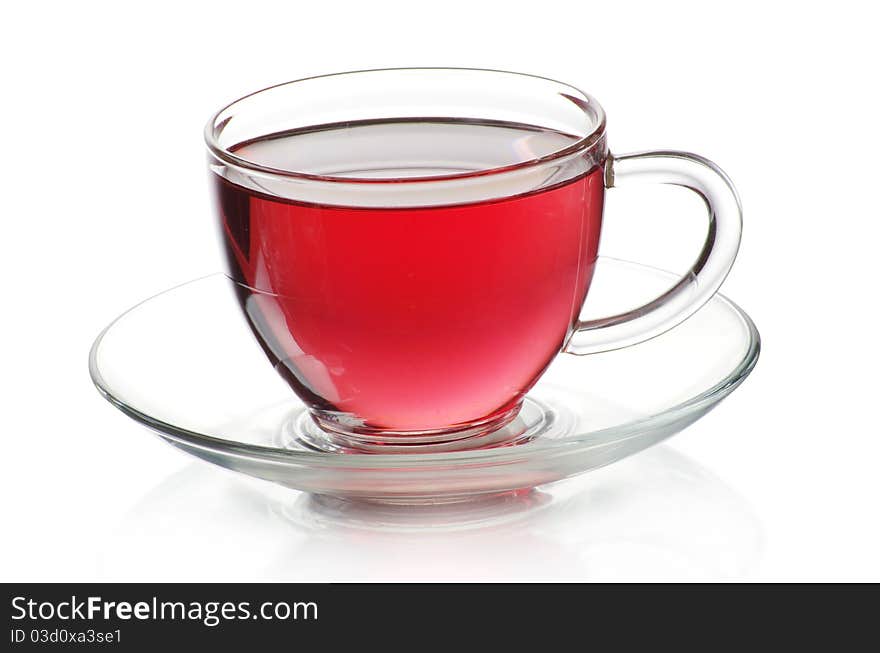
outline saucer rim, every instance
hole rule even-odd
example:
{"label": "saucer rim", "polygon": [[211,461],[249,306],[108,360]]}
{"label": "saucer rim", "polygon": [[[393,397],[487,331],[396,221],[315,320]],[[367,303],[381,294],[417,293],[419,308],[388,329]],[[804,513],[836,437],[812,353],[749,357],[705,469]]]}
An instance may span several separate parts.
{"label": "saucer rim", "polygon": [[[466,464],[495,465],[509,464],[537,456],[568,454],[606,445],[611,441],[618,443],[680,421],[686,416],[715,405],[736,389],[749,375],[757,364],[761,350],[761,336],[753,320],[740,306],[721,293],[717,293],[706,303],[721,302],[741,319],[748,333],[749,345],[742,359],[723,379],[708,389],[670,408],[636,420],[583,434],[572,435],[560,440],[534,441],[508,447],[446,452],[420,453],[365,454],[290,450],[269,446],[245,443],[203,434],[159,420],[128,405],[113,395],[99,368],[97,357],[102,341],[119,321],[155,299],[189,285],[226,275],[216,272],[181,283],[154,294],[135,304],[112,320],[97,336],[89,351],[89,372],[94,385],[105,399],[128,417],[154,431],[169,443],[211,452],[221,451],[223,455],[282,464],[324,465],[334,468],[390,468],[405,460],[407,468],[429,469],[437,465],[447,465],[451,462]],[[676,279],[679,275],[656,267],[612,257],[601,256],[600,259],[648,270]],[[637,343],[622,349],[638,348],[642,343]],[[598,354],[614,354],[612,350]]]}

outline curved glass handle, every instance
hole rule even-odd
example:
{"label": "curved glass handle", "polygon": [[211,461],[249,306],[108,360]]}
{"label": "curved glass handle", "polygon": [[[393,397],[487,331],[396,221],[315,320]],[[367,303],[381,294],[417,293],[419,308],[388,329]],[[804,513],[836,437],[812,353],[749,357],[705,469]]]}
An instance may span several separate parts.
{"label": "curved glass handle", "polygon": [[690,270],[674,286],[652,301],[631,311],[610,317],[578,322],[564,350],[570,353],[582,355],[622,348],[650,339],[674,327],[692,315],[714,295],[728,274],[738,251],[742,226],[742,211],[739,199],[731,181],[725,173],[712,162],[695,154],[673,151],[652,151],[607,158],[605,179],[607,188],[643,183],[656,183],[678,185],[692,190],[702,197],[708,208],[709,227],[705,245]]}

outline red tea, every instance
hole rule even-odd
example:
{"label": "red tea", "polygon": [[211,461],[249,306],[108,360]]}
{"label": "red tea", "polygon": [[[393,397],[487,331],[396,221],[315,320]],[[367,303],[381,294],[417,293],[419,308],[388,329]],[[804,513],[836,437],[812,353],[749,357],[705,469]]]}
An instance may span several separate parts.
{"label": "red tea", "polygon": [[[407,431],[444,429],[513,410],[567,340],[589,287],[597,252],[603,204],[603,179],[600,167],[512,197],[469,203],[450,202],[418,207],[354,208],[321,203],[298,202],[242,186],[214,175],[230,276],[239,283],[239,297],[252,329],[275,367],[311,407],[352,425]],[[307,165],[320,174],[375,178],[441,175],[508,164],[573,141],[572,136],[513,125],[423,123],[364,125],[341,136],[338,130],[272,136],[230,148],[240,157],[271,167],[300,171]],[[412,142],[428,154],[414,156]]]}

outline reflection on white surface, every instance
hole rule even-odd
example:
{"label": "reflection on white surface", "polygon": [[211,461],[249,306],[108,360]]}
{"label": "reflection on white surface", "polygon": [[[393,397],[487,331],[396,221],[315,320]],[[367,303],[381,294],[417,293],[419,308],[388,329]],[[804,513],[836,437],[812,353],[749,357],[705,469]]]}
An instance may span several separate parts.
{"label": "reflection on white surface", "polygon": [[658,447],[583,477],[542,488],[457,504],[414,506],[367,504],[304,494],[249,479],[197,462],[168,478],[135,505],[121,521],[100,560],[103,577],[120,580],[441,581],[724,579],[747,576],[757,563],[762,545],[761,527],[748,505],[731,488],[684,456],[667,447]]}

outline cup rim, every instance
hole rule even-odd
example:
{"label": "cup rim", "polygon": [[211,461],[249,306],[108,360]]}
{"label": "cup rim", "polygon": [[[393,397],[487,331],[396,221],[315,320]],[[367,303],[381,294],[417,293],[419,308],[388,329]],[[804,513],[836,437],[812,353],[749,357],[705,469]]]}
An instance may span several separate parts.
{"label": "cup rim", "polygon": [[[579,155],[588,151],[602,142],[606,127],[606,114],[599,102],[591,95],[570,84],[543,76],[497,69],[460,67],[393,67],[388,68],[362,69],[305,77],[269,86],[247,94],[227,104],[211,115],[204,129],[204,140],[211,155],[225,164],[264,175],[307,181],[352,184],[401,184],[459,180],[494,175],[527,169]],[[566,87],[581,95],[595,114],[595,125],[589,132],[572,143],[547,154],[511,164],[476,170],[442,175],[373,178],[325,175],[265,166],[235,154],[219,144],[218,137],[225,123],[219,120],[222,114],[237,104],[257,95],[270,90],[312,80],[349,75],[389,72],[396,71],[444,71],[494,73],[546,81]]]}

